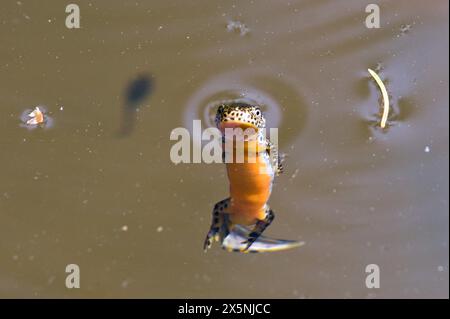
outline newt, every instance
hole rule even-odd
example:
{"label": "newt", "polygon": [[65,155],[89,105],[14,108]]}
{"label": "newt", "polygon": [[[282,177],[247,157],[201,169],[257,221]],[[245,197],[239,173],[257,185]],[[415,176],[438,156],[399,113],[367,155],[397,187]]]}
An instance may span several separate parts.
{"label": "newt", "polygon": [[[226,165],[227,173],[230,184],[230,196],[216,203],[213,208],[211,225],[204,242],[204,251],[211,247],[213,240],[220,241],[225,250],[240,252],[257,252],[282,250],[300,246],[304,243],[292,240],[282,240],[267,238],[261,235],[274,219],[275,215],[267,203],[271,194],[274,178],[283,172],[283,167],[276,146],[265,136],[266,120],[259,106],[242,103],[233,103],[219,105],[215,119],[215,124],[222,134],[222,157]],[[243,161],[237,160],[238,146],[243,148]],[[236,129],[242,129],[243,134],[237,137]],[[236,140],[241,137],[241,144]],[[227,143],[232,146],[227,148]],[[251,226],[251,230],[246,229]]]}

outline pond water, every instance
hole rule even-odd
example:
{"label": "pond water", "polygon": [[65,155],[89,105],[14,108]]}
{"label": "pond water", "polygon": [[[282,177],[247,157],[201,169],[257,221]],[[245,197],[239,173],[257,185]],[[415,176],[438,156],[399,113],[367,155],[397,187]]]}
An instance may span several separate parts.
{"label": "pond water", "polygon": [[[213,297],[298,298],[411,298],[448,297],[449,182],[448,1],[380,1],[381,28],[368,30],[365,25],[365,1],[128,1],[80,1],[81,29],[67,29],[65,5],[57,1],[5,1],[0,12],[0,90],[2,99],[0,133],[0,297],[72,297],[209,298]],[[210,124],[216,101],[239,98],[260,102],[266,113],[269,126],[278,128],[280,149],[286,154],[285,173],[276,179],[270,203],[277,216],[265,235],[305,241],[305,246],[284,252],[260,254],[227,253],[216,245],[205,254],[202,247],[214,203],[228,196],[228,183],[224,164],[176,164],[170,161],[170,133],[175,127],[191,127],[193,119],[201,119],[205,129]],[[391,109],[386,129],[379,128],[382,102],[379,89],[367,71],[368,67],[377,71],[389,91]],[[24,129],[21,114],[39,105],[45,106],[53,126]],[[65,267],[73,263],[80,266],[81,289],[67,289]],[[367,289],[365,267],[375,263],[380,269],[380,289]]]}

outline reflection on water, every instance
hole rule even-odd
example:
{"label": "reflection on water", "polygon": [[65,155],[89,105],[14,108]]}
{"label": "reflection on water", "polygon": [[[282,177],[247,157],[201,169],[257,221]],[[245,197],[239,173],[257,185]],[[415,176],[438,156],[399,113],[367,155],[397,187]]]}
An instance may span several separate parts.
{"label": "reflection on water", "polygon": [[[448,297],[448,1],[435,1],[432,6],[422,1],[381,1],[381,29],[366,29],[363,23],[366,16],[361,1],[347,0],[345,8],[339,1],[267,1],[251,3],[136,1],[129,3],[102,1],[81,5],[81,30],[67,29],[64,25],[65,5],[43,6],[35,1],[6,2],[1,9],[0,91],[2,100],[0,175],[0,297],[267,297],[307,298],[326,297]],[[174,165],[169,159],[171,129],[192,125],[192,119],[201,119],[206,127],[218,101],[231,99],[255,101],[265,107],[269,126],[278,127],[281,151],[287,154],[284,174],[276,180],[270,202],[278,217],[266,233],[307,242],[301,249],[272,254],[236,255],[217,249],[204,255],[202,244],[213,204],[222,198],[228,187],[224,164]],[[47,105],[56,124],[51,130],[25,130],[17,124],[23,110],[42,103]],[[380,74],[390,94],[391,106],[388,129],[379,129],[381,94],[367,72],[368,67]],[[81,289],[65,289],[65,266],[72,263],[80,265]],[[381,289],[365,288],[365,267],[373,262],[381,268]],[[251,31],[244,36],[227,30],[228,21],[238,21]],[[133,138],[112,138],[120,122],[122,135],[133,134]]]}
{"label": "reflection on water", "polygon": [[[306,122],[308,108],[301,92],[290,84],[288,74],[284,73],[282,79],[275,77],[269,75],[267,71],[248,68],[243,69],[218,75],[206,80],[188,99],[184,111],[184,126],[192,130],[192,121],[199,118],[206,127],[215,127],[214,120],[218,105],[222,103],[241,102],[253,105],[259,105],[263,111],[267,120],[267,127],[285,128],[290,130],[289,135],[281,133],[283,138],[281,142],[285,142],[290,136],[294,137],[299,135]],[[288,108],[282,103],[287,100],[291,102],[292,106]]]}

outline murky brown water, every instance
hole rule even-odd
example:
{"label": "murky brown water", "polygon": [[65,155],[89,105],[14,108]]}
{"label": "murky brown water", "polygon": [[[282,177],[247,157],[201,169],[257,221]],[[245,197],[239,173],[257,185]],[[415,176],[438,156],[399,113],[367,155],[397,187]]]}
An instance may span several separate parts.
{"label": "murky brown water", "polygon": [[[65,5],[57,1],[5,1],[0,12],[0,89],[2,97],[0,123],[0,297],[265,297],[269,298],[368,297],[449,297],[448,140],[449,121],[448,66],[448,1],[380,1],[382,29],[366,29],[365,1],[261,1],[247,2],[213,1],[131,1],[125,5],[115,1],[79,1],[82,29],[70,30],[65,27]],[[189,164],[175,165],[169,159],[171,129],[189,125],[197,118],[209,121],[209,103],[242,95],[265,103],[270,125],[279,127],[281,150],[288,154],[285,173],[277,180],[270,203],[277,216],[267,235],[307,241],[305,246],[293,251],[255,255],[229,254],[217,246],[204,255],[202,245],[214,203],[228,196],[224,165]],[[152,91],[144,98],[131,134],[120,137],[116,134],[123,120],[126,89],[139,74],[150,74],[154,80]],[[46,105],[55,122],[53,128],[28,130],[20,126],[20,113],[39,104]],[[377,69],[389,89],[392,109],[387,130],[376,128],[380,115],[380,93],[366,68]],[[65,267],[72,262],[81,267],[81,288],[69,290],[65,287]],[[365,285],[365,265],[375,263],[381,270],[381,289],[367,289]],[[246,35],[227,31],[228,21],[241,21],[250,30]]]}

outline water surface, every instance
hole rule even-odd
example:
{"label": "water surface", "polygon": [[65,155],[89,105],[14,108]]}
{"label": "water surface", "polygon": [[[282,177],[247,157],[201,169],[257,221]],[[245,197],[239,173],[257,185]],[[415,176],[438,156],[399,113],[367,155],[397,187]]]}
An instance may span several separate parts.
{"label": "water surface", "polygon": [[[124,5],[116,1],[80,1],[81,30],[70,30],[65,27],[65,6],[58,1],[19,1],[3,2],[0,14],[0,102],[0,297],[144,297],[379,298],[449,297],[448,262],[448,172],[449,105],[448,86],[448,1],[380,1],[381,29],[366,29],[365,1],[262,1],[246,2],[214,1],[131,1]],[[306,241],[304,247],[280,253],[252,255],[229,254],[217,247],[204,255],[202,247],[214,203],[227,197],[228,183],[223,165],[189,164],[174,165],[169,159],[171,129],[192,125],[193,118],[208,123],[214,102],[236,98],[252,99],[264,105],[270,126],[279,128],[280,150],[287,154],[284,174],[277,179],[270,203],[277,216],[266,235]],[[132,125],[125,137],[116,135],[123,122],[129,87],[142,75],[151,75],[155,85],[141,94],[128,120]],[[53,128],[28,130],[20,126],[22,111],[44,104],[54,121]],[[386,130],[378,128],[382,105],[378,88],[366,68],[377,69],[391,96],[391,113]],[[81,268],[81,289],[65,288],[65,267],[74,262]],[[365,266],[374,263],[381,268],[381,289],[365,288]]]}

